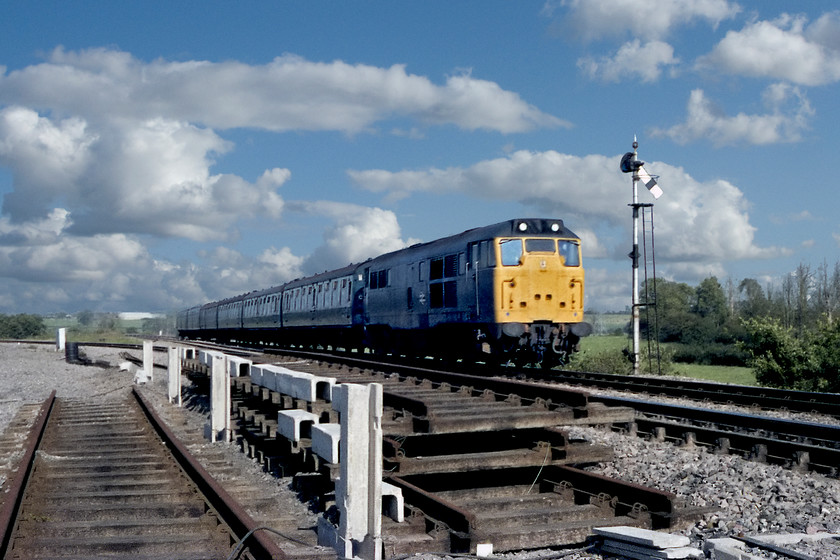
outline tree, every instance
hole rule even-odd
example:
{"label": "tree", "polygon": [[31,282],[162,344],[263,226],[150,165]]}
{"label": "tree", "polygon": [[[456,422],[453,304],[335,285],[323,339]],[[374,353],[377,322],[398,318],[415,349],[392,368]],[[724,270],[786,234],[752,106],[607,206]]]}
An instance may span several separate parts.
{"label": "tree", "polygon": [[98,324],[98,328],[105,331],[110,330],[114,330],[119,323],[119,318],[117,314],[113,313],[103,313],[99,318]]}
{"label": "tree", "polygon": [[770,302],[766,296],[760,284],[754,278],[747,278],[742,280],[738,287],[738,291],[742,294],[742,298],[737,307],[737,310],[741,317],[746,320],[754,318],[763,317],[768,315],[771,309]]}
{"label": "tree", "polygon": [[723,325],[728,317],[728,308],[725,294],[722,287],[716,277],[712,276],[703,280],[698,286],[695,291],[695,300],[692,311],[701,316],[710,318],[718,325]]}
{"label": "tree", "polygon": [[836,263],[834,268],[833,273],[829,274],[829,267],[825,261],[818,269],[815,275],[815,293],[814,300],[817,314],[825,318],[829,325],[833,323],[840,307],[840,262]]}
{"label": "tree", "polygon": [[[695,321],[691,314],[692,303],[695,297],[694,289],[686,284],[659,279],[646,281],[643,293],[646,294],[646,303],[655,305],[650,311],[658,316],[659,332],[659,340],[663,342],[681,341],[686,330],[691,328]],[[650,329],[645,317],[642,327]]]}
{"label": "tree", "polygon": [[0,314],[0,338],[15,339],[25,339],[40,336],[46,332],[46,328],[41,317],[35,315],[21,314],[10,316]]}
{"label": "tree", "polygon": [[89,310],[85,310],[77,313],[77,320],[79,324],[84,326],[88,326],[92,324],[94,319],[94,313]]}

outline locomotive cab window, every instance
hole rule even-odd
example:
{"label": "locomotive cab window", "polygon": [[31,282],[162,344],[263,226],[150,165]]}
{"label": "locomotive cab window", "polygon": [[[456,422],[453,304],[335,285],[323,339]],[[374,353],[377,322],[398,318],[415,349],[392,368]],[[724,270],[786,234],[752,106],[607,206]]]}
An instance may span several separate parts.
{"label": "locomotive cab window", "polygon": [[517,266],[521,264],[521,258],[523,254],[522,243],[522,239],[501,239],[499,243],[502,265],[505,266]]}
{"label": "locomotive cab window", "polygon": [[556,253],[556,243],[554,239],[542,238],[525,239],[525,248],[528,253],[533,253],[537,252],[542,253]]}
{"label": "locomotive cab window", "polygon": [[575,267],[580,266],[580,249],[578,241],[564,240],[559,240],[558,245],[559,251],[564,260],[564,265],[570,267]]}

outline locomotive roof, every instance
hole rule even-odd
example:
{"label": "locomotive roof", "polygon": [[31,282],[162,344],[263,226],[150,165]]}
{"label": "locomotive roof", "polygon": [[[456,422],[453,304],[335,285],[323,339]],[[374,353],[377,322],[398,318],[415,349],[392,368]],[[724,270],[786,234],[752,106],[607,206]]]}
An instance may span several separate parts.
{"label": "locomotive roof", "polygon": [[498,237],[512,236],[519,237],[547,236],[554,237],[579,238],[576,234],[565,227],[562,219],[524,218],[505,221],[490,225],[467,230],[460,233],[428,242],[415,244],[406,249],[396,251],[379,256],[371,260],[388,259],[398,255],[403,251],[447,251],[447,246],[460,246],[470,242],[486,240]]}

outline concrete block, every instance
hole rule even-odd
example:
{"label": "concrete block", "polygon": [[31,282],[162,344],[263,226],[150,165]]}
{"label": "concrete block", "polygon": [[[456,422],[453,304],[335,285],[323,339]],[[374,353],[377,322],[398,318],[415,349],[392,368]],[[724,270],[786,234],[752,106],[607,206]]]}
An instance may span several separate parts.
{"label": "concrete block", "polygon": [[299,442],[301,438],[301,428],[303,424],[308,423],[311,427],[318,424],[319,420],[317,415],[303,410],[284,410],[278,412],[277,425],[277,432],[290,441]]}
{"label": "concrete block", "polygon": [[335,464],[339,463],[339,447],[341,432],[341,424],[318,424],[312,426],[312,451],[326,461]]}
{"label": "concrete block", "polygon": [[120,371],[126,371],[132,374],[134,374],[138,371],[138,367],[133,363],[128,361],[123,361],[125,362],[120,362],[119,367]]}
{"label": "concrete block", "polygon": [[627,558],[642,560],[659,559],[677,559],[681,560],[695,558],[702,558],[705,556],[702,550],[692,547],[656,548],[609,540],[604,543],[601,547],[601,551]]}
{"label": "concrete block", "polygon": [[203,365],[208,367],[212,367],[212,352],[208,350],[198,349],[198,361]]}
{"label": "concrete block", "polygon": [[382,484],[382,509],[383,513],[398,523],[404,522],[404,499],[402,493],[402,489],[383,481]]}
{"label": "concrete block", "polygon": [[253,361],[249,359],[237,356],[228,355],[228,365],[230,377],[236,377],[249,376],[251,367],[253,363]]}
{"label": "concrete block", "polygon": [[480,543],[476,545],[476,556],[480,558],[484,558],[489,557],[493,555],[493,543]]}
{"label": "concrete block", "polygon": [[760,558],[747,552],[746,544],[736,539],[730,538],[720,538],[718,539],[709,539],[705,541],[703,550],[717,560],[761,560]]}
{"label": "concrete block", "polygon": [[270,372],[271,365],[261,364],[252,364],[250,369],[250,373],[252,385],[256,385],[263,386],[266,382],[266,378],[267,372]]}
{"label": "concrete block", "polygon": [[626,526],[617,526],[613,527],[597,527],[593,529],[596,534],[603,537],[625,542],[656,548],[665,548],[684,547],[689,546],[690,542],[689,538],[683,535],[677,535],[639,528]]}
{"label": "concrete block", "polygon": [[320,399],[328,401],[332,401],[332,391],[335,384],[335,378],[316,376],[308,373],[295,371],[275,365],[276,377],[276,391],[308,402],[313,402]]}
{"label": "concrete block", "polygon": [[750,538],[761,543],[776,546],[783,546],[798,543],[802,541],[810,542],[817,541],[828,538],[840,538],[840,534],[823,532],[813,534],[801,533],[779,534],[767,534],[751,535]]}

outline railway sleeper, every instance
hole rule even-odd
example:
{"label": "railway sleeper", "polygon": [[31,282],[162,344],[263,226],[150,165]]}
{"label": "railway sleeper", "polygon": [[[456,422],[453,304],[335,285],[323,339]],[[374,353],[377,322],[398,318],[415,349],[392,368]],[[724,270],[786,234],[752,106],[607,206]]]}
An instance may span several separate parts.
{"label": "railway sleeper", "polygon": [[[550,465],[541,470],[537,467],[503,469],[499,471],[475,471],[418,475],[392,476],[389,481],[401,488],[407,501],[422,508],[425,513],[451,529],[453,552],[475,552],[477,545],[483,542],[491,542],[496,550],[501,551],[565,545],[583,542],[595,526],[629,525],[647,528],[672,528],[676,521],[688,522],[681,515],[678,499],[670,494],[601,477],[575,469]],[[553,478],[563,478],[558,483]]]}
{"label": "railway sleeper", "polygon": [[570,441],[566,432],[555,427],[544,428],[517,429],[488,432],[433,434],[419,434],[404,436],[397,439],[385,436],[383,444],[384,470],[401,474],[435,472],[448,472],[460,470],[489,469],[548,464],[584,464],[610,460],[613,456],[612,448]]}

